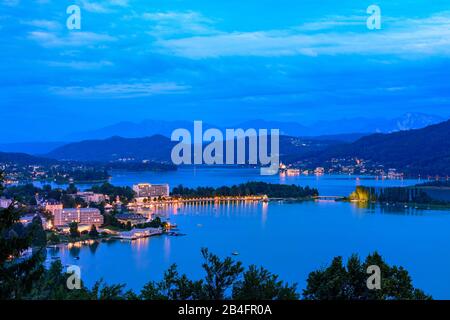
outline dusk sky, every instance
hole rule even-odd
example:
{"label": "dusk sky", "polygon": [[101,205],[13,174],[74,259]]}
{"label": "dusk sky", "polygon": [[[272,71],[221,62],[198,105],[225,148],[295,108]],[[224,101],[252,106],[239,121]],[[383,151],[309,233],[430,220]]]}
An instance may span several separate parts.
{"label": "dusk sky", "polygon": [[[0,81],[1,141],[55,140],[69,133],[96,128],[122,121],[140,121],[146,119],[169,119],[200,120],[214,123],[231,124],[251,119],[291,121],[308,124],[323,120],[357,117],[395,117],[407,112],[419,112],[446,117],[450,117],[450,6],[448,0],[343,0],[339,1],[271,0],[194,0],[190,1],[174,0],[155,1],[151,0],[0,0]],[[81,7],[81,30],[68,30],[66,26],[66,8],[74,3]],[[372,4],[380,5],[382,15],[382,30],[368,30],[366,8]]]}

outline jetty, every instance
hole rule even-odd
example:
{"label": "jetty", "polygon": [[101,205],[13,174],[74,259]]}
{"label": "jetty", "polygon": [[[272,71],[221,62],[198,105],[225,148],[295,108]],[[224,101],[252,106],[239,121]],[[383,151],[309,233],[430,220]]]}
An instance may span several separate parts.
{"label": "jetty", "polygon": [[128,231],[120,232],[114,237],[116,238],[128,240],[136,240],[141,238],[145,238],[153,236],[162,234],[163,232],[164,231],[160,228],[147,228],[143,229],[135,229]]}

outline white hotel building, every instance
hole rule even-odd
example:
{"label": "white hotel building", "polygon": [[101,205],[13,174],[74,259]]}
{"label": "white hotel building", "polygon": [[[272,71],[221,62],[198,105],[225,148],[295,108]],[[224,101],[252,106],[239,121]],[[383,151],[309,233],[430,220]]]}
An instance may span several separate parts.
{"label": "white hotel building", "polygon": [[169,197],[169,185],[167,184],[156,184],[142,183],[133,186],[133,191],[137,192],[136,193],[136,197],[139,198],[146,198],[153,199],[161,197],[165,197],[165,198]]}
{"label": "white hotel building", "polygon": [[66,226],[72,222],[76,222],[81,225],[85,225],[89,226],[94,225],[98,227],[104,223],[104,219],[99,210],[95,208],[76,208],[74,209],[58,209],[54,210],[54,226],[57,227]]}

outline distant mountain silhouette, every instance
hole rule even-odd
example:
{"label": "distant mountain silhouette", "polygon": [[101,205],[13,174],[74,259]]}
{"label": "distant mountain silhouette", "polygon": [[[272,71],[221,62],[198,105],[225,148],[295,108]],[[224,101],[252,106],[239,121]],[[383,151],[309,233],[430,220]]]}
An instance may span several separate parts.
{"label": "distant mountain silhouette", "polygon": [[445,121],[446,119],[436,116],[419,113],[407,113],[399,117],[393,119],[375,118],[366,118],[362,117],[356,118],[342,119],[330,121],[321,121],[312,126],[311,127],[311,135],[330,135],[356,132],[361,133],[389,133],[424,128],[424,127]]}
{"label": "distant mountain silhouette", "polygon": [[175,142],[170,141],[170,139],[161,135],[153,135],[155,136],[140,138],[125,138],[116,136],[103,140],[87,140],[79,142],[70,143],[57,148],[46,155],[46,157],[61,160],[88,161],[94,161],[103,162],[116,161],[120,159],[132,159],[136,161],[148,160],[151,161],[170,161],[170,153]]}
{"label": "distant mountain silhouette", "polygon": [[[173,146],[179,142],[173,142],[168,138],[161,135],[153,135],[155,136],[140,138],[130,138],[116,137],[100,140],[89,140],[72,143],[59,147],[44,156],[60,160],[85,161],[92,161],[105,162],[116,161],[120,159],[131,159],[135,161],[150,160],[150,161],[171,162],[171,153]],[[303,138],[284,136],[280,136],[280,152],[282,158],[293,155],[304,156],[343,142],[338,141],[316,140],[309,138]],[[224,145],[224,152],[227,150]],[[248,148],[246,152],[248,155]]]}
{"label": "distant mountain silhouette", "polygon": [[280,129],[280,135],[297,137],[305,135],[308,132],[309,128],[296,122],[271,121],[261,120],[251,120],[239,123],[231,127],[235,128],[250,129],[260,130],[261,129]]}
{"label": "distant mountain silhouette", "polygon": [[47,165],[56,164],[59,162],[57,161],[52,159],[41,157],[36,157],[28,154],[22,153],[14,153],[0,152],[0,163],[4,163],[22,165]]}
{"label": "distant mountain silhouette", "polygon": [[[119,136],[125,138],[136,138],[147,137],[155,135],[160,135],[170,137],[174,130],[180,128],[188,129],[190,132],[193,127],[193,121],[172,121],[150,120],[145,120],[137,123],[133,122],[122,122],[91,131],[82,132],[73,134],[66,137],[66,141],[76,141],[100,139],[107,139],[114,136]],[[204,130],[215,126],[203,122]]]}
{"label": "distant mountain silhouette", "polygon": [[324,135],[315,136],[309,137],[304,137],[306,140],[306,138],[318,141],[328,141],[343,142],[350,143],[356,141],[364,136],[370,135],[367,133],[343,133],[345,134]]}
{"label": "distant mountain silhouette", "polygon": [[0,144],[0,152],[17,153],[25,153],[33,155],[39,155],[47,153],[62,145],[66,144],[66,142],[26,142],[22,143],[4,143]]}
{"label": "distant mountain silhouette", "polygon": [[318,163],[322,163],[333,158],[356,157],[371,160],[389,167],[400,169],[408,173],[438,175],[450,175],[450,120],[438,124],[415,130],[403,131],[387,134],[375,134],[363,137],[352,143],[332,146],[325,150],[317,153],[311,158]]}
{"label": "distant mountain silhouette", "polygon": [[[341,141],[330,136],[316,138],[283,136],[280,137],[280,148],[281,160],[291,162],[299,160],[308,160],[317,165],[322,165],[333,158],[349,158],[356,157],[382,164],[387,168],[395,168],[411,174],[434,175],[450,175],[450,120],[420,129],[383,134],[374,134],[363,137],[351,143],[342,142],[344,136],[340,135]],[[63,160],[108,162],[123,159],[131,159],[138,161],[147,160],[157,162],[169,162],[172,149],[177,142],[173,142],[167,137],[160,135],[154,135],[150,137],[134,138],[113,137],[101,140],[89,140],[72,143],[59,147],[44,156],[50,159],[36,157],[21,153],[8,153],[0,152],[0,162],[25,164],[49,163],[57,161],[49,159]],[[353,134],[346,137],[351,141],[357,136]]]}
{"label": "distant mountain silhouette", "polygon": [[[320,121],[312,125],[304,125],[296,122],[292,122],[265,120],[251,120],[236,124],[226,125],[228,126],[209,123],[203,123],[204,130],[211,128],[216,128],[223,130],[230,128],[236,129],[239,128],[246,129],[250,128],[259,129],[279,129],[282,135],[299,137],[302,136],[307,136],[311,137],[315,136],[348,134],[359,133],[365,134],[370,133],[385,133],[422,128],[446,120],[440,117],[419,113],[407,113],[402,116],[394,119],[374,118],[359,118],[341,119],[330,121]],[[95,130],[76,133],[67,136],[62,140],[71,141],[75,141],[99,139],[106,139],[114,136],[118,136],[126,138],[136,138],[148,136],[152,136],[157,134],[170,137],[173,130],[180,128],[184,128],[192,131],[193,125],[193,121],[175,121],[153,120],[145,120],[137,123],[133,122],[122,122],[108,126]]]}

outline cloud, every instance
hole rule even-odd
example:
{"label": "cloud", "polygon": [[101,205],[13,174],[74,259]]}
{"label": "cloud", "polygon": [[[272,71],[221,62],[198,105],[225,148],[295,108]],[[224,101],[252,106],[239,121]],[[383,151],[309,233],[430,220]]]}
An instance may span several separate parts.
{"label": "cloud", "polygon": [[151,30],[147,33],[157,37],[165,37],[182,34],[201,35],[207,35],[219,32],[213,28],[214,20],[211,19],[204,16],[199,12],[191,11],[177,12],[179,11],[169,11],[167,12],[150,12],[144,13],[139,17],[152,23]]}
{"label": "cloud", "polygon": [[65,36],[61,36],[55,33],[48,32],[42,31],[33,31],[28,33],[28,38],[38,42],[41,46],[46,47],[67,47],[74,46],[72,47],[88,46],[102,43],[107,42],[111,42],[117,39],[106,34],[102,34],[90,32],[70,32]]}
{"label": "cloud", "polygon": [[58,95],[69,96],[80,98],[109,98],[121,99],[160,95],[184,93],[190,87],[171,82],[161,82],[157,83],[149,82],[139,82],[137,83],[105,84],[84,87],[80,86],[62,87],[51,87],[50,90],[53,93]]}
{"label": "cloud", "polygon": [[109,61],[97,61],[93,62],[87,61],[70,61],[66,62],[58,61],[46,61],[45,64],[51,67],[67,68],[79,70],[87,70],[98,69],[100,68],[113,66],[113,63]]}
{"label": "cloud", "polygon": [[113,11],[114,11],[114,7],[127,7],[128,5],[128,0],[115,0],[97,1],[93,2],[95,1],[82,0],[81,4],[83,9],[89,12],[96,13],[109,13]]}
{"label": "cloud", "polygon": [[[341,32],[331,31],[327,32],[323,31],[337,24],[344,25],[355,25],[355,17],[346,21],[331,21],[305,25],[289,29],[249,32],[235,32],[223,33],[206,36],[195,36],[176,39],[160,39],[157,43],[161,52],[193,59],[211,58],[231,56],[259,56],[263,57],[304,55],[309,56],[338,55],[396,55],[401,56],[422,55],[450,55],[450,15],[446,13],[422,19],[385,19],[384,29],[371,31],[365,28],[365,20],[360,22],[360,28],[354,27],[350,30]],[[320,32],[307,32],[312,30],[323,30]],[[387,20],[393,22],[388,24]]]}
{"label": "cloud", "polygon": [[352,27],[364,25],[366,22],[367,16],[330,16],[330,17],[316,21],[312,22],[305,23],[301,25],[296,29],[304,31],[311,31],[328,30],[332,29],[335,30],[338,28]]}
{"label": "cloud", "polygon": [[8,6],[12,6],[10,7],[16,6],[20,4],[20,0],[2,0],[1,3],[2,4]]}
{"label": "cloud", "polygon": [[29,21],[23,21],[22,24],[23,24],[38,28],[50,30],[56,30],[61,28],[61,24],[60,23],[56,21],[46,20],[33,20]]}

